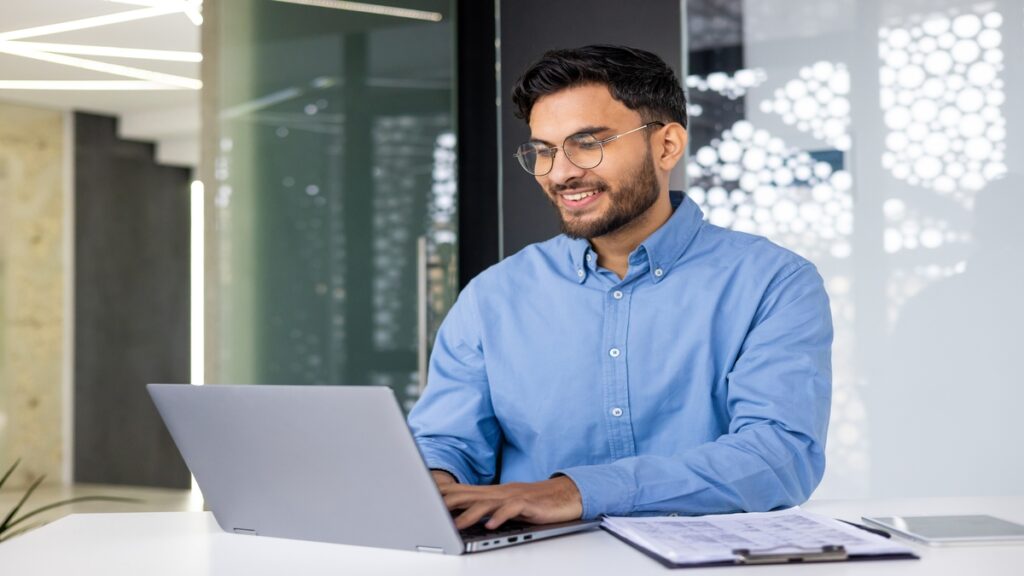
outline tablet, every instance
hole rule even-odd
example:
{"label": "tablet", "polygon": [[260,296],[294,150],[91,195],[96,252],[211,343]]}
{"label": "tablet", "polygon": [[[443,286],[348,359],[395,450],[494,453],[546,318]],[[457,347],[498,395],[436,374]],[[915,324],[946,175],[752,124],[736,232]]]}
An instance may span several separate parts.
{"label": "tablet", "polygon": [[863,517],[864,521],[868,524],[916,541],[931,545],[937,545],[979,543],[1003,543],[1024,542],[1024,525],[987,515],[951,515],[949,516],[909,516]]}

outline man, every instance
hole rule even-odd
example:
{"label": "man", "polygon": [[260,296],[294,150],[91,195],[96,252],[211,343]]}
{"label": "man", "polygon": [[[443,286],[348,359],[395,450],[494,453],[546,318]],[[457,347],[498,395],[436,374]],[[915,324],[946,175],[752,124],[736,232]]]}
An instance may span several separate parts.
{"label": "man", "polygon": [[685,99],[674,72],[654,54],[626,47],[590,46],[549,52],[523,74],[512,94],[520,116],[529,123],[532,138],[515,153],[523,168],[533,175],[560,215],[563,235],[528,247],[482,273],[465,288],[438,332],[424,395],[410,414],[409,424],[459,529],[486,519],[488,529],[514,518],[540,524],[611,514],[697,514],[768,510],[805,502],[822,477],[831,388],[831,317],[821,278],[809,262],[763,239],[709,225],[693,201],[668,190],[669,174],[683,156],[687,141]]}

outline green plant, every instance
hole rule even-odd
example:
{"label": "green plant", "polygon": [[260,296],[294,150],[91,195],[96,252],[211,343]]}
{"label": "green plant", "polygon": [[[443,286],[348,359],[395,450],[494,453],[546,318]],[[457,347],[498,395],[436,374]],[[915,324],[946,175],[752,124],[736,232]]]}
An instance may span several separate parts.
{"label": "green plant", "polygon": [[[137,499],[105,496],[85,496],[67,499],[55,502],[25,513],[16,519],[15,517],[35,490],[39,487],[45,478],[45,475],[36,479],[29,487],[16,505],[7,514],[0,523],[0,543],[40,525],[36,524],[26,526],[21,524],[26,520],[49,510],[74,503],[90,501],[123,502],[134,503],[141,502]],[[0,489],[2,487],[20,463],[20,458],[14,462],[0,480]],[[23,525],[19,530],[13,529],[19,525]]]}

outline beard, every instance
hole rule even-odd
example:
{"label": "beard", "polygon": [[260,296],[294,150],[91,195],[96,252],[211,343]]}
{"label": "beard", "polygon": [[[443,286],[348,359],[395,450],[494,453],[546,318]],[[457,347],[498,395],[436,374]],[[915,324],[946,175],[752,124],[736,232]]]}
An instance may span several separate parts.
{"label": "beard", "polygon": [[[657,202],[659,195],[659,188],[649,146],[645,158],[635,170],[626,177],[618,189],[612,190],[608,183],[600,179],[584,181],[575,181],[566,185],[553,186],[549,190],[548,198],[559,215],[562,233],[573,239],[589,239],[610,234],[625,227],[636,220]],[[604,213],[595,219],[586,219],[569,215],[563,212],[559,204],[558,193],[576,189],[593,189],[606,195],[609,205]]]}

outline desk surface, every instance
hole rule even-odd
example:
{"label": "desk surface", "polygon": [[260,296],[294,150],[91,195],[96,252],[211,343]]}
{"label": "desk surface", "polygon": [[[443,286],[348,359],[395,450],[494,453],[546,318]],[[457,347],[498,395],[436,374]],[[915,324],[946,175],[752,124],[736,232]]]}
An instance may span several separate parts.
{"label": "desk surface", "polygon": [[[346,574],[489,575],[604,574],[626,576],[669,573],[667,569],[600,530],[460,557],[375,549],[223,533],[208,512],[171,512],[167,513],[75,514],[0,545],[0,574],[62,574],[115,576],[122,575],[262,575],[301,574],[309,576]],[[910,544],[923,559],[805,565],[688,569],[684,573],[720,576],[737,573],[764,575],[800,572],[809,575],[988,575],[1021,574],[1024,563],[1024,544],[937,548]],[[842,519],[859,520],[861,515],[900,515],[985,513],[1024,523],[1024,497],[1000,498],[959,498],[845,501],[811,501],[805,509]]]}

